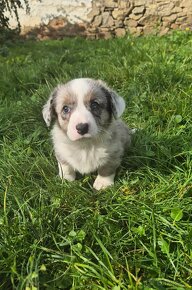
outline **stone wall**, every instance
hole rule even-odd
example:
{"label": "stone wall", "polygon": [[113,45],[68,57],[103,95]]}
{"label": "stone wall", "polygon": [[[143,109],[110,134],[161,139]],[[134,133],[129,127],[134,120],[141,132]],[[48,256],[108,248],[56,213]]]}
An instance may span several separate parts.
{"label": "stone wall", "polygon": [[92,10],[89,14],[90,20],[90,24],[88,28],[89,36],[95,38],[103,37],[108,38],[112,36],[124,36],[127,32],[138,36],[145,34],[165,34],[173,29],[192,29],[192,0],[134,0],[136,1],[128,0],[100,0],[98,1],[94,1]]}
{"label": "stone wall", "polygon": [[[115,36],[120,37],[128,33],[138,36],[148,34],[158,34],[163,35],[174,29],[192,29],[192,0],[40,0],[29,0],[31,10],[30,15],[26,15],[24,10],[19,11],[20,18],[23,34],[31,35],[32,34],[36,36],[40,39],[55,38],[63,38],[64,36],[79,35],[91,38],[109,38]],[[12,18],[11,23],[14,28],[15,23]]]}

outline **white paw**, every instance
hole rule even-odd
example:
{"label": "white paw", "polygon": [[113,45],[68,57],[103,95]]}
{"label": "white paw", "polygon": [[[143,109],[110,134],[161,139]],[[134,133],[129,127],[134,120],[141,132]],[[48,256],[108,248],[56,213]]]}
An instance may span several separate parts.
{"label": "white paw", "polygon": [[76,177],[76,174],[75,173],[69,166],[60,164],[61,163],[58,163],[59,171],[59,177],[63,180],[74,181]]}
{"label": "white paw", "polygon": [[65,174],[60,175],[59,173],[60,178],[63,180],[74,181],[75,179],[75,174],[73,175],[68,175],[70,174],[66,175],[68,174],[63,175]]}
{"label": "white paw", "polygon": [[93,187],[97,190],[105,189],[106,188],[113,185],[114,183],[114,178],[115,174],[112,174],[112,175],[104,177],[99,175],[97,177],[94,182]]}

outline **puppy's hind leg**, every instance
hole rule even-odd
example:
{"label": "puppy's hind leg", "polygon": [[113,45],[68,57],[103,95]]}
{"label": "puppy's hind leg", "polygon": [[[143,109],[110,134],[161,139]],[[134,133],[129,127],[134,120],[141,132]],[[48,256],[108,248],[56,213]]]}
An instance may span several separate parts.
{"label": "puppy's hind leg", "polygon": [[58,160],[59,175],[62,180],[74,181],[76,177],[76,174],[72,167],[67,163],[62,163],[59,161]]}

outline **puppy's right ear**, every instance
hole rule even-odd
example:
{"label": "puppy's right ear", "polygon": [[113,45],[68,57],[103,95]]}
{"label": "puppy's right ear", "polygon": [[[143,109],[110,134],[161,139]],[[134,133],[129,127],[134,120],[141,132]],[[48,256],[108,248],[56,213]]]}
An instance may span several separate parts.
{"label": "puppy's right ear", "polygon": [[54,104],[57,93],[57,88],[55,88],[53,92],[51,94],[47,102],[43,107],[42,113],[43,115],[44,120],[48,128],[51,124],[51,120],[52,121],[55,114]]}

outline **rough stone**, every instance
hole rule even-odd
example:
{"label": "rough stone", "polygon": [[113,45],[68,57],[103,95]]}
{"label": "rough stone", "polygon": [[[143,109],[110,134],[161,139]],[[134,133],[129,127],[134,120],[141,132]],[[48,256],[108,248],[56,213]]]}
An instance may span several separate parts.
{"label": "rough stone", "polygon": [[187,18],[187,22],[188,26],[190,26],[191,28],[192,22],[192,15],[189,15]]}
{"label": "rough stone", "polygon": [[179,25],[175,23],[172,23],[170,27],[172,27],[170,28],[175,30],[179,28]]}
{"label": "rough stone", "polygon": [[158,6],[154,4],[150,4],[152,5],[148,5],[146,8],[145,15],[158,15]]}
{"label": "rough stone", "polygon": [[144,15],[140,14],[136,15],[135,14],[131,14],[130,13],[129,18],[137,21],[137,20],[142,19],[140,18]]}
{"label": "rough stone", "polygon": [[105,29],[100,29],[98,35],[99,38],[108,39],[109,39],[113,36],[112,32],[104,28]]}
{"label": "rough stone", "polygon": [[113,0],[104,0],[104,1],[103,5],[107,7],[112,7],[113,8],[118,7],[118,5],[117,1]]}
{"label": "rough stone", "polygon": [[170,30],[168,27],[166,28],[162,28],[159,33],[160,36],[166,35]]}
{"label": "rough stone", "polygon": [[177,14],[179,18],[180,17],[186,17],[187,14],[183,11],[181,12],[180,12]]}
{"label": "rough stone", "polygon": [[191,0],[183,0],[180,5],[180,7],[187,8],[185,7],[190,8],[192,4]]}
{"label": "rough stone", "polygon": [[115,29],[115,34],[117,37],[121,37],[125,36],[126,32],[125,28],[119,28]]}
{"label": "rough stone", "polygon": [[110,12],[103,12],[102,17],[102,26],[105,27],[110,27],[114,25],[114,20],[110,14],[108,13]]}
{"label": "rough stone", "polygon": [[95,7],[88,13],[87,17],[88,15],[88,18],[93,19],[95,15],[96,16],[100,14],[100,8],[96,7]]}
{"label": "rough stone", "polygon": [[177,7],[180,7],[181,0],[175,0],[174,4],[176,8]]}
{"label": "rough stone", "polygon": [[177,14],[173,14],[168,17],[163,17],[162,20],[166,22],[166,21],[172,23],[177,19]]}
{"label": "rough stone", "polygon": [[143,27],[137,27],[136,30],[135,36],[139,36],[143,35]]}
{"label": "rough stone", "polygon": [[138,24],[136,20],[132,19],[126,19],[124,22],[125,25],[129,27],[137,27],[137,23]]}
{"label": "rough stone", "polygon": [[171,23],[169,21],[165,21],[165,20],[161,23],[161,27],[164,28],[170,28]]}
{"label": "rough stone", "polygon": [[174,4],[171,2],[167,4],[164,4],[160,5],[157,9],[158,15],[163,16],[168,16],[172,14],[172,9],[174,8]]}
{"label": "rough stone", "polygon": [[156,25],[152,25],[154,26],[149,26],[143,27],[143,34],[146,35],[153,34],[153,35],[157,34],[157,30],[158,30]]}
{"label": "rough stone", "polygon": [[112,12],[114,8],[115,7],[103,7],[103,11],[105,11]]}
{"label": "rough stone", "polygon": [[129,7],[130,5],[129,1],[125,0],[119,0],[118,5],[119,8],[121,9],[125,9]]}
{"label": "rough stone", "polygon": [[146,26],[150,26],[150,27],[155,25],[160,22],[160,17],[157,15],[146,15],[148,16],[143,16],[138,22],[139,25]]}
{"label": "rough stone", "polygon": [[131,34],[133,34],[137,33],[137,28],[135,27],[127,27],[127,31]]}
{"label": "rough stone", "polygon": [[180,25],[180,29],[183,30],[188,30],[189,29],[189,25],[185,23],[183,23]]}
{"label": "rough stone", "polygon": [[93,23],[94,26],[97,27],[101,25],[102,21],[102,17],[103,16],[99,15],[95,17]]}
{"label": "rough stone", "polygon": [[[61,38],[67,35],[78,35],[85,36],[89,38],[99,37],[108,38],[114,36],[123,36],[126,30],[138,36],[142,34],[156,33],[164,34],[173,29],[192,29],[192,0],[80,0],[82,1],[74,0],[29,0],[29,4],[32,3],[30,16],[19,10],[19,16],[21,23],[22,33],[28,35],[27,37],[34,37],[38,35],[38,39],[54,38],[52,39]],[[11,16],[10,18],[11,27],[14,28]]]}
{"label": "rough stone", "polygon": [[160,16],[170,16],[172,13],[173,12],[169,9],[163,9],[165,10],[157,11],[157,14]]}
{"label": "rough stone", "polygon": [[141,14],[143,14],[145,9],[145,7],[143,6],[138,6],[140,7],[135,7],[132,11],[132,13],[136,15]]}
{"label": "rough stone", "polygon": [[174,7],[172,10],[172,13],[178,13],[182,12],[182,8],[178,7]]}
{"label": "rough stone", "polygon": [[114,19],[123,20],[125,18],[126,12],[124,9],[114,9],[112,13],[112,15]]}
{"label": "rough stone", "polygon": [[187,16],[183,16],[185,17],[178,17],[176,20],[177,25],[178,24],[183,24],[181,23],[187,22]]}
{"label": "rough stone", "polygon": [[92,3],[92,7],[97,7],[102,8],[103,6],[103,1],[95,1],[93,2]]}
{"label": "rough stone", "polygon": [[114,20],[114,25],[116,28],[120,28],[124,27],[124,24],[122,20]]}
{"label": "rough stone", "polygon": [[136,7],[147,4],[149,3],[146,3],[151,1],[143,0],[136,0],[134,4],[135,8]]}
{"label": "rough stone", "polygon": [[165,1],[167,0],[156,0],[156,3],[161,5],[162,3],[162,5],[169,4],[171,2],[169,0]]}
{"label": "rough stone", "polygon": [[188,15],[192,14],[192,6],[188,8],[183,8],[183,12],[187,15]]}
{"label": "rough stone", "polygon": [[88,32],[90,33],[94,33],[98,32],[98,27],[91,26],[89,27],[88,28]]}

